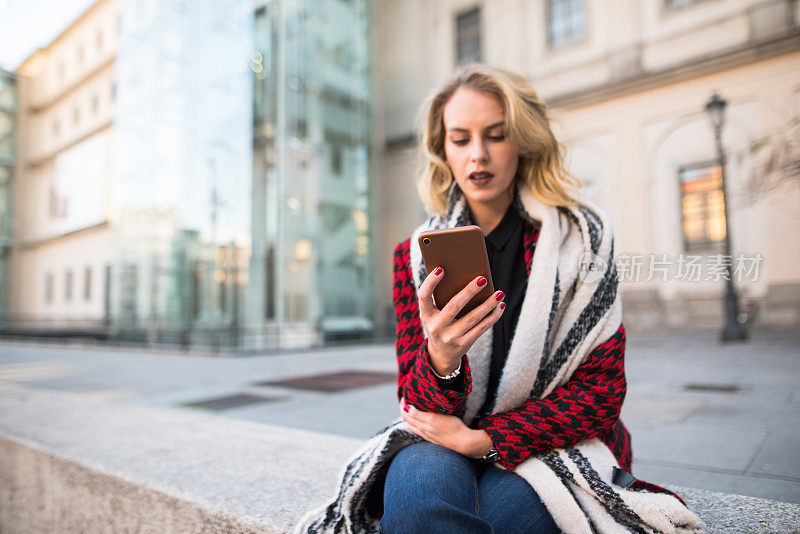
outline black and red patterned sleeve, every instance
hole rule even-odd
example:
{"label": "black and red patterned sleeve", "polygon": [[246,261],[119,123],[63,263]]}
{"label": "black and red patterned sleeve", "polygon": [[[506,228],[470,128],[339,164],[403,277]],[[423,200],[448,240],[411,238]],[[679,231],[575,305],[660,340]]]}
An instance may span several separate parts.
{"label": "black and red patterned sleeve", "polygon": [[512,469],[530,456],[544,452],[551,449],[569,447],[584,439],[590,439],[608,433],[617,422],[626,392],[626,383],[624,371],[625,331],[621,323],[614,335],[590,353],[585,362],[578,367],[568,383],[556,389],[544,398],[527,401],[517,408],[487,416],[479,421],[478,427],[486,431],[499,454],[499,464],[508,469]]}
{"label": "black and red patterned sleeve", "polygon": [[396,332],[395,345],[398,364],[398,400],[403,396],[407,403],[422,411],[453,414],[462,408],[472,388],[471,375],[466,355],[462,357],[462,378],[458,377],[453,386],[445,388],[439,379],[433,374],[420,318],[417,295],[410,268],[410,239],[394,247],[393,283],[393,299],[396,322]]}

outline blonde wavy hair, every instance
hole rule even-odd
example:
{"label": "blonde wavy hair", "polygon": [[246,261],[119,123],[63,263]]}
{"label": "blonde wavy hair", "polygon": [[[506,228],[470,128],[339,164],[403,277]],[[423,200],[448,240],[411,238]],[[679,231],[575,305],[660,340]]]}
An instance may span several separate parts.
{"label": "blonde wavy hair", "polygon": [[462,66],[441,89],[427,98],[417,120],[422,159],[417,189],[422,200],[433,213],[444,216],[447,209],[447,194],[454,178],[445,158],[445,129],[442,111],[458,88],[464,87],[497,98],[503,108],[506,135],[516,147],[519,154],[519,161],[514,183],[523,180],[540,201],[550,206],[573,206],[577,204],[583,183],[564,168],[565,147],[554,137],[545,105],[527,80],[521,75],[502,69],[479,63],[473,63]]}

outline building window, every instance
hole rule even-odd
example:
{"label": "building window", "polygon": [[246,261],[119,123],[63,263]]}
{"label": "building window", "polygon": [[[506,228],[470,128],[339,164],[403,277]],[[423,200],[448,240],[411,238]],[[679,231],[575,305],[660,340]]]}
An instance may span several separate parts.
{"label": "building window", "polygon": [[98,111],[99,107],[99,98],[97,94],[94,94],[91,99],[91,105],[92,113],[96,115]]}
{"label": "building window", "polygon": [[74,126],[78,126],[78,125],[80,121],[80,110],[78,106],[73,107],[72,117],[72,121]]}
{"label": "building window", "polygon": [[104,321],[106,324],[110,323],[111,315],[111,293],[112,271],[111,265],[106,265],[104,270],[103,293],[103,299]]}
{"label": "building window", "polygon": [[98,30],[96,36],[96,47],[98,51],[102,51],[103,45],[103,34],[102,30]]}
{"label": "building window", "polygon": [[720,167],[715,163],[700,164],[682,167],[679,171],[681,194],[684,249],[688,252],[718,253],[723,251],[726,234],[725,219],[725,210]]}
{"label": "building window", "polygon": [[63,61],[58,62],[58,75],[59,79],[63,81],[65,77],[65,65]]}
{"label": "building window", "polygon": [[53,302],[54,286],[54,278],[51,272],[45,275],[45,302],[49,304]]}
{"label": "building window", "polygon": [[54,137],[58,137],[60,133],[60,122],[58,118],[54,118],[52,122],[52,132]]}
{"label": "building window", "polygon": [[54,184],[51,184],[49,194],[49,215],[51,219],[66,218],[68,207],[68,198],[58,195],[58,192]]}
{"label": "building window", "polygon": [[68,270],[65,275],[65,279],[64,296],[65,302],[71,302],[72,297],[73,281],[73,272],[70,270]]}
{"label": "building window", "polygon": [[119,284],[120,314],[120,322],[124,324],[135,324],[138,319],[138,308],[137,304],[138,290],[138,266],[134,264],[123,265],[120,274]]}
{"label": "building window", "polygon": [[91,301],[91,290],[92,272],[90,267],[86,267],[84,273],[84,301]]}
{"label": "building window", "polygon": [[549,0],[548,7],[548,39],[550,48],[556,48],[569,43],[581,40],[586,36],[586,11],[585,0]]}
{"label": "building window", "polygon": [[478,8],[458,15],[456,19],[456,50],[457,64],[463,64],[471,62],[478,62],[482,61],[481,44],[481,30],[480,9]]}
{"label": "building window", "polygon": [[85,53],[84,55],[84,48],[81,44],[77,49],[76,56],[77,63],[79,66],[83,65]]}
{"label": "building window", "polygon": [[331,147],[332,156],[331,161],[331,165],[332,173],[337,177],[341,177],[342,171],[343,147],[338,144],[333,144]]}

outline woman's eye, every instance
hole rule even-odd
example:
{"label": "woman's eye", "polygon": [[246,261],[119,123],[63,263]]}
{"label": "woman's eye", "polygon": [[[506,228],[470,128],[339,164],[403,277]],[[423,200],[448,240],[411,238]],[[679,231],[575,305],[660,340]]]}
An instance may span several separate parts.
{"label": "woman's eye", "polygon": [[[500,135],[498,136],[490,136],[487,138],[491,141],[495,142],[499,142],[505,140],[505,136],[504,135]],[[461,146],[466,145],[469,141],[469,139],[456,139],[452,140],[452,142],[457,145]]]}

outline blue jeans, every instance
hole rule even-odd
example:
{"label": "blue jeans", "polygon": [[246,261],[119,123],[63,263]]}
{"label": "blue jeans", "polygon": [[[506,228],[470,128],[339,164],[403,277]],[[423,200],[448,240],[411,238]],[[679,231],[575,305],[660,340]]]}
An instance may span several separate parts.
{"label": "blue jeans", "polygon": [[451,450],[426,441],[407,446],[394,457],[387,473],[384,492],[384,513],[380,523],[380,532],[388,534],[414,533],[459,534],[483,533],[510,534],[554,533],[558,530],[551,516],[533,488],[519,475],[476,459],[469,458]]}

